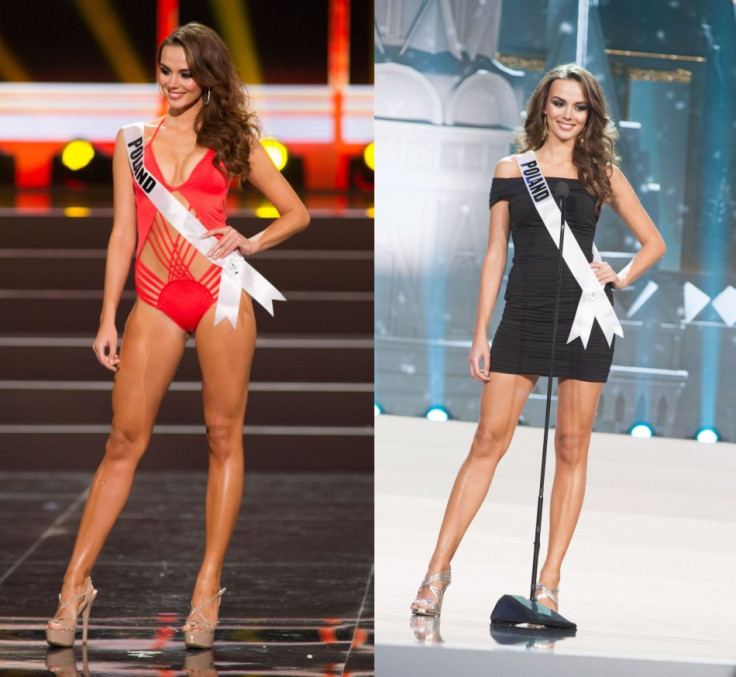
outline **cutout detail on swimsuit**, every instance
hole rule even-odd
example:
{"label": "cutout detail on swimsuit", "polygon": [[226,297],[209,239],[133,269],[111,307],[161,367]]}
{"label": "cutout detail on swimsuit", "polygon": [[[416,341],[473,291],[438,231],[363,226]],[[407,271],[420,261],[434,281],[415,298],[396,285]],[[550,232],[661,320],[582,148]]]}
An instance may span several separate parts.
{"label": "cutout detail on swimsuit", "polygon": [[[147,213],[151,225],[138,234],[142,239],[135,266],[136,291],[142,301],[162,311],[179,326],[187,332],[194,332],[201,318],[218,299],[222,268],[204,256],[157,211]],[[192,183],[186,194],[196,200],[203,190],[194,186],[201,181],[194,176],[208,165],[200,161],[183,184]],[[161,179],[161,173],[151,147],[158,128],[144,149],[147,161],[150,157],[154,175]],[[227,191],[227,185],[221,183],[221,177],[215,175],[211,190],[213,196]],[[171,193],[197,217],[195,211],[180,190],[176,189]],[[139,210],[139,229],[144,212]],[[209,182],[208,175],[204,174],[200,179]],[[212,168],[212,172],[219,175],[216,169]]]}

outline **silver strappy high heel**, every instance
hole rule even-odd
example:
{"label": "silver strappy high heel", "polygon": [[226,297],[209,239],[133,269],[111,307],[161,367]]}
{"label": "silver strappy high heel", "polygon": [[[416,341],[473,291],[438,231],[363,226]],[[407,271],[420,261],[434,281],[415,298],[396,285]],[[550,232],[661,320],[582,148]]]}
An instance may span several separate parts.
{"label": "silver strappy high heel", "polygon": [[[417,595],[419,595],[424,587],[428,589],[437,597],[434,600],[417,596],[411,606],[412,614],[422,616],[440,616],[444,593],[451,582],[451,569],[445,571],[425,578],[419,587]],[[442,582],[446,584],[439,588],[431,584],[435,582]]]}
{"label": "silver strappy high heel", "polygon": [[550,589],[538,582],[536,585],[537,594],[535,596],[535,600],[538,601],[545,598],[550,599],[554,606],[554,610],[558,612],[558,600],[557,596],[559,592],[559,588]]}

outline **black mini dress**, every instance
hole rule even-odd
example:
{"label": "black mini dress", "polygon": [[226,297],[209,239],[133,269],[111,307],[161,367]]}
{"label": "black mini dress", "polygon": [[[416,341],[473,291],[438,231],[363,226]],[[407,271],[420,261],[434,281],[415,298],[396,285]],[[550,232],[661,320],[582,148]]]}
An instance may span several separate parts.
{"label": "black mini dress", "polygon": [[[514,255],[508,281],[502,318],[492,342],[490,368],[492,372],[548,376],[552,336],[559,250],[550,236],[529,194],[522,178],[493,178],[490,196],[490,207],[502,200],[508,200],[511,236],[514,246]],[[554,362],[554,376],[593,382],[606,382],[613,358],[614,342],[610,347],[597,321],[593,325],[586,349],[580,338],[567,342],[582,290],[563,261],[559,316]],[[593,262],[592,250],[598,215],[595,206],[595,199],[577,179],[546,178],[553,193],[557,183],[564,180],[571,188],[566,203],[566,220],[587,260]],[[607,284],[605,293],[613,303],[611,288]]]}

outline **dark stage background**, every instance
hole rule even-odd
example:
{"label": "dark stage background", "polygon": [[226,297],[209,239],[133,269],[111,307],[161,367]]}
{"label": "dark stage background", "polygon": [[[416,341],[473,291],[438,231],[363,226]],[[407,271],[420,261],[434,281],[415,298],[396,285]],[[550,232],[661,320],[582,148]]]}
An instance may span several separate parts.
{"label": "dark stage background", "polygon": [[[156,8],[178,4],[169,0],[103,1],[51,0],[40,3],[0,1],[0,183],[0,410],[0,469],[93,470],[102,455],[110,418],[111,375],[98,365],[90,348],[96,332],[102,296],[105,250],[112,222],[112,200],[109,151],[117,128],[110,120],[136,121],[138,114],[156,117],[155,56],[162,23]],[[362,152],[372,133],[372,3],[337,0],[258,2],[183,0],[179,4],[179,24],[195,20],[211,26],[223,37],[246,84],[256,92],[266,135],[280,131],[291,156],[283,172],[302,196],[313,218],[309,229],[253,260],[253,265],[284,293],[289,302],[276,304],[275,319],[257,309],[258,335],[245,427],[246,469],[273,471],[372,471],[373,264],[372,173],[363,165]],[[142,469],[205,469],[207,462],[196,351],[192,340],[161,411],[152,445],[142,464]],[[67,121],[77,114],[101,126],[90,138],[97,151],[87,173],[72,174],[59,163]],[[252,235],[275,213],[252,188],[230,193],[230,223]],[[135,296],[131,278],[118,314],[119,333]]]}

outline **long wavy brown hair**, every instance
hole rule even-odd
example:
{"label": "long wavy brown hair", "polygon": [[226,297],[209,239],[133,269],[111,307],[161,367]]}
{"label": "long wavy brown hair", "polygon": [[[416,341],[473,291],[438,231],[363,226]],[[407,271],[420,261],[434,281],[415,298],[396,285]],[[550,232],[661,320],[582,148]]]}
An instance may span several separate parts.
{"label": "long wavy brown hair", "polygon": [[213,164],[219,168],[223,164],[231,178],[237,178],[239,183],[246,179],[250,171],[250,156],[253,143],[257,143],[260,131],[256,114],[248,110],[248,100],[245,88],[233,64],[226,46],[219,36],[211,29],[197,22],[190,22],[172,32],[159,46],[156,60],[160,63],[163,48],[167,46],[180,46],[184,51],[193,79],[205,91],[210,90],[209,104],[202,106],[195,120],[194,126],[197,133],[197,144],[215,150]]}
{"label": "long wavy brown hair", "polygon": [[548,102],[551,83],[558,79],[570,79],[579,82],[588,105],[588,117],[583,130],[576,141],[573,153],[573,163],[578,169],[578,178],[586,189],[596,197],[596,207],[599,211],[603,204],[612,197],[610,178],[613,165],[619,161],[614,145],[618,134],[608,115],[605,98],[599,83],[589,71],[573,62],[555,67],[543,76],[529,100],[524,126],[516,132],[516,143],[518,151],[523,152],[540,149],[546,140],[545,109]]}

